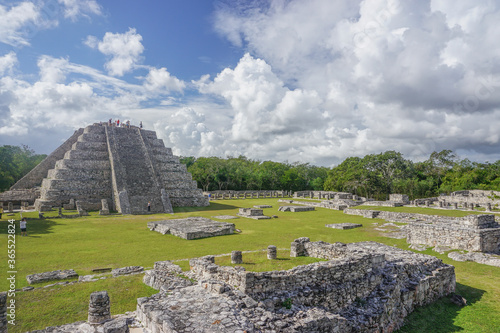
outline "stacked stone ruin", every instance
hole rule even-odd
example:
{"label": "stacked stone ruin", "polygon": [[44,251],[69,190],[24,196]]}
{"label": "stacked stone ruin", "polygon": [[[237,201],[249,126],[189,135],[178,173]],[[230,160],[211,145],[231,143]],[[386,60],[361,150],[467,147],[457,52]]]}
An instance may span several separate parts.
{"label": "stacked stone ruin", "polygon": [[457,191],[453,192],[449,195],[442,195],[437,198],[440,204],[444,207],[454,206],[455,210],[459,207],[466,209],[473,209],[476,207],[482,207],[486,209],[486,211],[491,211],[493,207],[500,208],[500,192],[496,191],[486,190],[466,190],[464,191]]}
{"label": "stacked stone ruin", "polygon": [[378,218],[386,220],[386,221],[408,223],[405,229],[407,236],[407,242],[411,244],[421,244],[431,246],[447,246],[453,249],[460,249],[470,251],[500,253],[500,226],[495,220],[495,215],[488,214],[478,215],[470,215],[463,217],[455,217],[399,212],[380,211],[374,210],[354,209],[344,209],[345,214],[362,216],[366,218]]}
{"label": "stacked stone ruin", "polygon": [[106,206],[102,200],[106,200],[110,209],[126,214],[140,214],[149,212],[172,212],[172,207],[181,206],[208,206],[208,200],[193,180],[185,165],[179,163],[179,158],[173,155],[171,149],[165,147],[163,141],[157,137],[155,132],[134,127],[130,128],[120,128],[107,126],[103,124],[95,124],[79,130],[44,161],[12,187],[15,189],[40,187],[40,196],[35,202],[35,208],[40,211],[44,211],[67,204],[72,200],[79,201],[83,210],[101,210],[106,213]]}
{"label": "stacked stone ruin", "polygon": [[293,268],[287,271],[251,272],[241,267],[222,267],[215,264],[213,255],[190,260],[191,272],[184,273],[196,282],[172,288],[173,281],[182,280],[180,267],[168,262],[155,264],[155,269],[144,277],[145,283],[162,291],[150,297],[138,299],[137,315],[146,328],[156,333],[198,331],[223,332],[256,331],[303,332],[391,332],[402,326],[404,318],[417,307],[433,302],[455,290],[455,268],[434,257],[403,250],[374,242],[346,244],[338,243],[310,242],[308,238],[300,238],[291,243],[291,256],[310,256],[328,260]]}

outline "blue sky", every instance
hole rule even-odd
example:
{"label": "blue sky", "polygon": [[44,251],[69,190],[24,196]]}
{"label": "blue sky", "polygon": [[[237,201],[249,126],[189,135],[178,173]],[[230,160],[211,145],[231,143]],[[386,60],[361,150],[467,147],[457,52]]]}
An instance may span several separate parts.
{"label": "blue sky", "polygon": [[366,0],[211,1],[207,0],[169,1],[30,0],[16,1],[0,0],[0,144],[27,144],[40,153],[50,153],[77,128],[110,118],[143,122],[146,128],[153,129],[176,154],[186,156],[237,156],[241,154],[253,159],[298,162],[329,166],[349,157],[395,150],[414,160],[426,159],[433,151],[452,149],[461,156],[480,161],[500,160],[500,93],[499,1],[490,0],[426,0],[422,1]]}

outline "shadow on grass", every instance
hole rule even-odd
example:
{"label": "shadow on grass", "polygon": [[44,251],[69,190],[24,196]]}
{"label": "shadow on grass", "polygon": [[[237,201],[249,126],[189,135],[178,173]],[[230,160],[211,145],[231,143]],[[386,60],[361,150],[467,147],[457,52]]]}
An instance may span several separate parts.
{"label": "shadow on grass", "polygon": [[[39,219],[27,218],[27,231],[28,237],[36,238],[42,234],[48,234],[53,232],[52,229],[58,223],[50,219]],[[8,234],[8,226],[9,222],[5,220],[1,220],[0,225],[0,234]],[[16,235],[21,238],[21,233],[19,225],[19,219],[16,219],[15,226],[16,224]]]}
{"label": "shadow on grass", "polygon": [[[464,328],[454,325],[454,320],[462,308],[451,302],[449,296],[445,296],[434,303],[421,307],[416,308],[414,312],[409,315],[405,320],[405,325],[399,330],[396,332],[401,333],[405,332],[412,333],[419,332],[448,333],[464,331]],[[458,283],[456,285],[456,293],[464,297],[467,301],[467,306],[474,304],[480,300],[485,291]]]}

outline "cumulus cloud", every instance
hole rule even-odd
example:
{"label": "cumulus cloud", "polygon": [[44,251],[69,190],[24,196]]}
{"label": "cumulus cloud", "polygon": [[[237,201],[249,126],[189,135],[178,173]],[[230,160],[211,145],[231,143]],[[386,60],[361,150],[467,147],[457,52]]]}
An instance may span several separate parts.
{"label": "cumulus cloud", "polygon": [[147,89],[154,91],[165,91],[163,92],[176,91],[181,92],[186,87],[185,83],[169,73],[166,68],[151,68],[148,74],[145,79],[145,85]]}
{"label": "cumulus cloud", "polygon": [[26,1],[12,6],[9,8],[0,4],[0,42],[14,46],[29,45],[27,38],[29,31],[24,28],[28,27],[34,29],[41,25],[40,16],[40,10],[34,3]]}
{"label": "cumulus cloud", "polygon": [[0,75],[4,75],[4,73],[10,72],[12,69],[17,63],[18,62],[17,57],[15,53],[11,51],[3,56],[0,56]]}
{"label": "cumulus cloud", "polygon": [[[217,31],[235,45],[244,48],[253,56],[245,55],[234,69],[224,69],[212,82],[206,77],[198,82],[201,92],[222,96],[236,113],[231,125],[233,141],[247,140],[249,144],[240,148],[267,156],[287,156],[289,160],[306,158],[331,164],[349,156],[369,154],[391,149],[400,150],[411,158],[425,158],[434,150],[446,149],[465,150],[491,150],[491,145],[500,148],[499,138],[488,124],[498,121],[500,116],[500,67],[498,63],[499,45],[493,41],[499,34],[500,5],[493,1],[434,1],[404,2],[392,0],[357,1],[347,0],[314,0],[306,2],[292,1],[227,2],[217,8],[215,26]],[[279,145],[278,141],[287,143],[290,147]]]}
{"label": "cumulus cloud", "polygon": [[65,18],[69,18],[74,21],[80,16],[88,17],[88,13],[89,14],[101,15],[102,14],[100,5],[94,0],[58,0],[59,3],[64,6],[64,14]]}
{"label": "cumulus cloud", "polygon": [[110,75],[117,76],[122,76],[126,73],[131,71],[138,64],[141,59],[141,55],[144,50],[142,43],[142,36],[136,32],[135,28],[131,28],[124,34],[107,32],[101,42],[94,36],[88,36],[84,43],[91,48],[97,48],[102,53],[106,55],[110,58],[108,62],[106,62],[105,67]]}

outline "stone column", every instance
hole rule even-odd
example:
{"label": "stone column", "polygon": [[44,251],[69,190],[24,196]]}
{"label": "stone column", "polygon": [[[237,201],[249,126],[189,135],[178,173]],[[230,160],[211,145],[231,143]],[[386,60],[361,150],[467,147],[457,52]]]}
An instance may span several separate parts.
{"label": "stone column", "polygon": [[75,209],[75,201],[74,199],[70,199],[69,204],[71,206],[70,208],[71,210]]}
{"label": "stone column", "polygon": [[90,296],[88,316],[88,320],[89,324],[99,324],[111,318],[110,311],[110,300],[107,291],[99,291],[97,292],[93,292]]}
{"label": "stone column", "polygon": [[443,206],[443,202],[441,201],[437,202],[439,203],[439,207],[442,208]]}
{"label": "stone column", "polygon": [[8,202],[8,212],[12,213],[14,209],[13,208],[13,204],[12,202]]}
{"label": "stone column", "polygon": [[108,204],[107,199],[103,199],[101,200],[102,208],[99,213],[101,214],[99,215],[109,215],[109,208]]}
{"label": "stone column", "polygon": [[62,212],[62,208],[60,206],[58,209],[58,213],[59,217],[62,217],[63,216]]}
{"label": "stone column", "polygon": [[458,209],[458,203],[456,202],[453,203],[454,209]]}
{"label": "stone column", "polygon": [[241,264],[242,262],[242,252],[240,251],[232,251],[231,256],[231,263],[236,264]]}
{"label": "stone column", "polygon": [[487,203],[486,211],[491,211],[492,210],[491,203]]}
{"label": "stone column", "polygon": [[7,313],[7,292],[3,292],[1,293],[0,294],[0,333],[7,333],[8,324]]}
{"label": "stone column", "polygon": [[277,257],[277,250],[276,246],[272,245],[269,245],[267,249],[267,258],[271,260],[275,260]]}
{"label": "stone column", "polygon": [[428,207],[430,206],[430,201],[428,200],[425,201],[425,206]]}
{"label": "stone column", "polygon": [[260,197],[260,192],[257,192],[257,199],[261,198]]}
{"label": "stone column", "polygon": [[474,210],[474,205],[475,204],[471,203],[469,205],[469,210]]}

